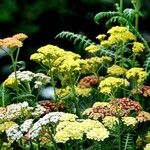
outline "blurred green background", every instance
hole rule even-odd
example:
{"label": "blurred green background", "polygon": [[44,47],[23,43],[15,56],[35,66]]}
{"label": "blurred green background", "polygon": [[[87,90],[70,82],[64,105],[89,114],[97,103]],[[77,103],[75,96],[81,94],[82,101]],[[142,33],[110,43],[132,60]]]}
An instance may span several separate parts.
{"label": "blurred green background", "polygon": [[[0,38],[4,38],[20,32],[26,33],[29,37],[24,43],[24,46],[21,51],[20,56],[20,60],[23,60],[27,62],[26,70],[32,70],[34,67],[34,63],[29,60],[30,55],[36,51],[40,47],[50,43],[55,45],[55,44],[61,47],[69,50],[73,50],[73,46],[69,42],[65,42],[59,39],[58,41],[55,37],[59,32],[64,31],[70,31],[75,33],[79,33],[83,34],[87,36],[91,39],[94,39],[98,34],[106,31],[106,27],[104,21],[100,23],[100,25],[95,24],[93,19],[96,14],[101,11],[115,10],[114,4],[119,0],[31,0],[0,0]],[[150,42],[150,21],[149,23],[150,15],[150,0],[143,0],[142,8],[141,11],[143,15],[140,19],[139,29],[142,33],[148,42]],[[1,74],[0,78],[0,82],[4,80],[8,76],[10,72],[9,66],[10,64],[10,60],[8,56],[4,56],[2,52],[0,52],[0,74]],[[127,7],[132,7],[131,0],[126,0],[124,6]]]}

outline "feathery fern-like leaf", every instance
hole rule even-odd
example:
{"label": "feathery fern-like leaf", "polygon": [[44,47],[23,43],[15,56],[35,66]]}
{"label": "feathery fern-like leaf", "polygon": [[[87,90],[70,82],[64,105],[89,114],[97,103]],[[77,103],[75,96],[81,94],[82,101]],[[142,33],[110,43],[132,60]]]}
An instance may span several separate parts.
{"label": "feathery fern-like leaf", "polygon": [[122,141],[122,150],[135,150],[135,144],[134,140],[135,136],[133,133],[128,133],[124,135]]}
{"label": "feathery fern-like leaf", "polygon": [[57,34],[55,38],[58,38],[67,39],[72,42],[73,42],[73,45],[77,46],[79,50],[84,49],[86,49],[84,48],[90,45],[95,43],[91,40],[87,38],[87,36],[79,34],[76,34],[72,32],[67,31],[63,31],[61,32],[58,34]]}
{"label": "feathery fern-like leaf", "polygon": [[120,12],[111,11],[107,11],[109,12],[101,12],[95,15],[94,20],[97,24],[98,23],[100,19],[104,18],[105,17],[109,18],[113,17],[120,14],[118,13]]}

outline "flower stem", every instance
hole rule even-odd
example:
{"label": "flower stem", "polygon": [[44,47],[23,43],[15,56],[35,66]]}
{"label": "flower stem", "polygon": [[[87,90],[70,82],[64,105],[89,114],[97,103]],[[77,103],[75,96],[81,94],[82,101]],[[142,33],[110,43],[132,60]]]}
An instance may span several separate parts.
{"label": "flower stem", "polygon": [[123,0],[120,0],[120,1],[119,9],[120,7],[119,11],[121,15],[123,11]]}
{"label": "flower stem", "polygon": [[2,86],[2,107],[5,107],[5,87],[3,83]]}
{"label": "flower stem", "polygon": [[18,60],[14,60],[13,53],[10,53],[10,57],[12,62],[13,69],[15,76],[15,80],[16,88],[15,88],[17,96],[19,95],[19,91],[17,77],[17,72],[16,61]]}

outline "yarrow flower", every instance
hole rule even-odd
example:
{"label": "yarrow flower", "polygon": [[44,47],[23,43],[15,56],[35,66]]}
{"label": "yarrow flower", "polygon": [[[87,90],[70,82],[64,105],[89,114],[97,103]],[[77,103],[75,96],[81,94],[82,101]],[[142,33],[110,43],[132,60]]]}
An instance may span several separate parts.
{"label": "yarrow flower", "polygon": [[119,121],[117,117],[113,116],[108,116],[104,117],[102,121],[105,127],[109,127],[107,128],[112,129],[114,126],[115,128],[115,125],[119,123]]}
{"label": "yarrow flower", "polygon": [[104,34],[100,34],[95,38],[99,40],[99,41],[103,41],[106,37],[106,35]]}
{"label": "yarrow flower", "polygon": [[99,141],[105,141],[103,140],[109,137],[109,132],[100,122],[88,119],[85,120],[82,120],[78,122],[79,121],[71,121],[73,122],[68,121],[60,122],[56,128],[56,133],[54,137],[57,143],[65,143],[70,140],[82,140],[84,133],[88,139]]}
{"label": "yarrow flower", "polygon": [[150,150],[150,143],[146,144],[146,146],[144,148],[144,150]]}
{"label": "yarrow flower", "polygon": [[112,66],[107,69],[107,73],[113,76],[118,76],[125,75],[125,74],[127,71],[128,70],[124,68],[117,65],[114,65]]}
{"label": "yarrow flower", "polygon": [[137,123],[137,122],[136,118],[132,117],[122,117],[122,119],[123,123],[127,126],[133,126],[134,127]]}
{"label": "yarrow flower", "polygon": [[113,77],[108,77],[106,78],[100,82],[99,86],[100,90],[100,92],[105,94],[109,94],[114,90],[116,89],[124,86],[125,87],[129,86],[129,83],[126,79]]}
{"label": "yarrow flower", "polygon": [[150,113],[149,112],[141,111],[137,114],[139,115],[135,118],[139,121],[137,122],[145,122],[150,121]]}
{"label": "yarrow flower", "polygon": [[126,74],[127,79],[136,79],[138,84],[142,84],[148,75],[148,74],[146,71],[145,72],[143,68],[139,68],[135,67],[130,69],[129,69]]}
{"label": "yarrow flower", "polygon": [[78,86],[78,87],[83,88],[89,88],[94,86],[97,85],[100,79],[101,78],[96,77],[98,76],[92,75],[90,76],[86,76],[79,81]]}
{"label": "yarrow flower", "polygon": [[12,52],[14,49],[22,47],[23,45],[22,41],[26,39],[28,36],[22,33],[21,33],[14,35],[14,36],[2,39],[0,39],[0,47],[2,48],[6,48],[11,49]]}
{"label": "yarrow flower", "polygon": [[86,50],[86,51],[90,53],[97,53],[95,52],[99,51],[100,48],[99,45],[96,45],[92,44],[84,49]]}
{"label": "yarrow flower", "polygon": [[133,45],[132,49],[133,53],[140,54],[138,53],[143,52],[144,48],[145,48],[143,44],[139,42],[134,42]]}

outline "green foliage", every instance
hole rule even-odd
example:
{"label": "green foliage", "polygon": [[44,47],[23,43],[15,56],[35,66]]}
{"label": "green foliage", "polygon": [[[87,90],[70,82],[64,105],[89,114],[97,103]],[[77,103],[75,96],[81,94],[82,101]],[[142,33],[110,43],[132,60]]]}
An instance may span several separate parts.
{"label": "green foliage", "polygon": [[93,40],[88,39],[87,36],[79,34],[76,34],[72,32],[67,31],[63,31],[55,36],[57,37],[55,38],[59,38],[66,39],[72,42],[74,46],[77,46],[77,49],[81,50],[86,49],[84,48],[90,45],[95,43],[91,41]]}
{"label": "green foliage", "polygon": [[122,150],[135,150],[135,141],[134,143],[135,139],[135,135],[132,133],[128,133],[124,134],[124,135],[122,139]]}

